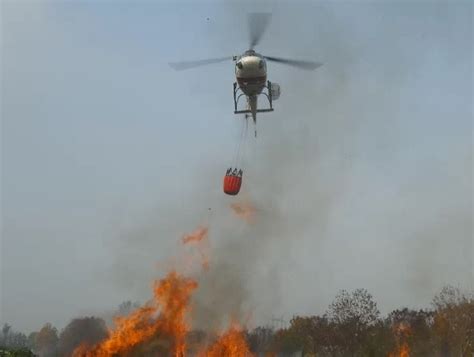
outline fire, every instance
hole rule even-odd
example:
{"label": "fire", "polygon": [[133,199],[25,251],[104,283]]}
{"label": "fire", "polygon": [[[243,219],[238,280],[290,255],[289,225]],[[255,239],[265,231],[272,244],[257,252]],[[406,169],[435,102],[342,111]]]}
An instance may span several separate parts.
{"label": "fire", "polygon": [[182,242],[183,244],[187,244],[191,242],[201,242],[207,239],[208,233],[208,228],[206,227],[199,227],[198,229],[191,233],[187,234],[182,237]]}
{"label": "fire", "polygon": [[184,356],[185,350],[185,338],[190,326],[186,323],[186,315],[190,308],[190,300],[192,293],[198,286],[197,282],[192,279],[181,276],[173,270],[163,279],[155,283],[153,300],[134,311],[128,316],[115,318],[115,329],[111,330],[107,339],[98,345],[91,348],[82,345],[74,352],[73,357],[105,357],[128,354],[132,352],[134,348],[153,339],[161,339],[169,341],[170,348],[173,356],[178,357]]}
{"label": "fire", "polygon": [[397,340],[397,351],[389,353],[388,357],[410,357],[410,349],[408,344],[406,340],[411,334],[411,329],[409,325],[405,323],[401,322],[394,328],[394,332],[396,336]]}
{"label": "fire", "polygon": [[409,347],[407,343],[404,343],[401,347],[400,351],[399,352],[399,356],[402,357],[409,357],[410,353],[410,351]]}
{"label": "fire", "polygon": [[184,235],[181,240],[184,245],[187,245],[193,243],[196,245],[197,250],[200,257],[202,267],[205,271],[209,269],[209,254],[208,231],[208,227],[200,227],[193,232],[185,235]]}
{"label": "fire", "polygon": [[155,285],[155,296],[160,305],[164,307],[161,313],[161,326],[160,330],[166,334],[174,338],[174,356],[179,357],[184,356],[185,352],[185,339],[186,335],[189,330],[189,326],[186,321],[186,314],[190,309],[190,300],[192,293],[198,286],[197,282],[192,279],[181,277],[176,272],[171,272],[166,279]]}
{"label": "fire", "polygon": [[410,355],[410,350],[408,345],[405,341],[401,346],[399,346],[397,351],[389,354],[388,357],[409,357]]}
{"label": "fire", "polygon": [[242,201],[244,202],[232,203],[230,206],[233,211],[235,214],[246,222],[250,224],[255,222],[256,210],[256,209],[253,205],[253,204],[248,201]]}
{"label": "fire", "polygon": [[[198,287],[197,281],[179,273],[175,270],[171,270],[163,279],[155,282],[153,292],[153,299],[127,316],[114,318],[115,327],[109,331],[108,338],[95,346],[81,345],[73,353],[72,357],[103,357],[149,355],[163,355],[177,357],[185,357],[187,350],[186,339],[191,328],[188,320],[191,309],[191,301],[192,295]],[[252,356],[246,343],[244,334],[237,324],[232,324],[228,331],[224,333],[207,349],[202,350],[198,357],[248,357]],[[208,229],[201,227],[192,233],[182,237],[182,244],[193,244],[204,258],[205,253],[200,243],[207,242]]]}
{"label": "fire", "polygon": [[241,329],[237,323],[233,323],[227,331],[218,338],[216,342],[210,346],[208,350],[198,356],[201,357],[220,357],[224,356],[229,357],[249,357],[253,356],[249,349],[243,333]]}

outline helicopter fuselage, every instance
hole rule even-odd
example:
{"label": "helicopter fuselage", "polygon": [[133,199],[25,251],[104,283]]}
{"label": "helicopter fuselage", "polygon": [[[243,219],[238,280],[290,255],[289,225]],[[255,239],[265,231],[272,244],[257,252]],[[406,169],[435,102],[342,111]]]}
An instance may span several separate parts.
{"label": "helicopter fuselage", "polygon": [[236,58],[235,69],[236,80],[243,93],[249,97],[258,96],[265,87],[267,79],[267,73],[266,62],[263,56],[251,50],[245,52],[242,56]]}

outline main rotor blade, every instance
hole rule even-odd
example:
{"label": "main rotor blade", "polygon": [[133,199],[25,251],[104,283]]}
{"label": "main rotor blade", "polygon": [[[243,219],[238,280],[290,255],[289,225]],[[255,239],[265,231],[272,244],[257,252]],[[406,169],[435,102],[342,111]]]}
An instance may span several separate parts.
{"label": "main rotor blade", "polygon": [[250,13],[248,17],[249,30],[250,40],[250,49],[254,49],[254,48],[259,42],[264,33],[269,22],[271,17],[271,13]]}
{"label": "main rotor blade", "polygon": [[230,57],[228,56],[226,57],[216,58],[200,60],[192,61],[186,61],[169,63],[169,64],[173,69],[178,70],[183,70],[215,63],[223,62],[227,60],[230,60],[234,57]]}
{"label": "main rotor blade", "polygon": [[321,64],[323,63],[315,62],[298,60],[281,58],[279,57],[274,57],[264,56],[268,61],[277,62],[275,63],[280,63],[296,67],[308,70],[313,70],[323,65]]}

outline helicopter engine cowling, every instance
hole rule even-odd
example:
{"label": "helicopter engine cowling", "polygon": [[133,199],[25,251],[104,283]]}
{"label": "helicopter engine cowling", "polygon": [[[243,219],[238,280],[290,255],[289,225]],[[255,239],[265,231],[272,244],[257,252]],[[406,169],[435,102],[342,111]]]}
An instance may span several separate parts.
{"label": "helicopter engine cowling", "polygon": [[281,91],[280,89],[280,85],[272,82],[271,85],[270,92],[271,90],[272,100],[277,100],[280,96]]}

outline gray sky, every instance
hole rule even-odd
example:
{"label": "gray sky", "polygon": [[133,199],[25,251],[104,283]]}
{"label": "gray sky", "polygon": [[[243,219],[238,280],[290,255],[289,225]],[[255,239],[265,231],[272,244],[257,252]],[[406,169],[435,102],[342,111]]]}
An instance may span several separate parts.
{"label": "gray sky", "polygon": [[[151,282],[163,272],[156,265],[178,254],[178,238],[209,220],[212,251],[211,270],[202,280],[196,300],[198,321],[208,318],[212,308],[217,319],[231,312],[252,312],[254,323],[265,323],[274,315],[322,313],[340,289],[368,288],[384,313],[401,306],[426,307],[435,293],[446,283],[468,289],[473,287],[472,187],[473,11],[471,2],[329,2],[308,3],[152,2],[51,2],[1,1],[2,77],[2,221],[0,323],[9,322],[17,329],[31,331],[48,321],[61,328],[72,318],[84,314],[106,315],[125,299],[144,301],[149,298]],[[258,49],[263,54],[317,60],[325,64],[314,73],[268,63],[269,79],[282,85],[282,93],[273,113],[260,116],[258,140],[248,137],[243,194],[231,199],[221,192],[222,176],[231,161],[241,125],[232,112],[233,64],[224,63],[185,72],[171,71],[167,62],[242,53],[247,45],[246,12],[272,11],[272,21]],[[232,216],[228,204],[243,199],[252,201],[258,210],[256,223],[249,226]]]}

